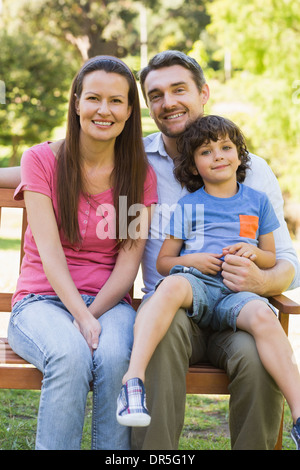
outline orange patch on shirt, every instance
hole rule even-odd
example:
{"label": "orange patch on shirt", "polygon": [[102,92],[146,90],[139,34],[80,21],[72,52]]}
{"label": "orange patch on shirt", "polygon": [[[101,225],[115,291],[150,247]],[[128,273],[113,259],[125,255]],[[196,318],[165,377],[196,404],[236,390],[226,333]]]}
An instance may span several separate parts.
{"label": "orange patch on shirt", "polygon": [[240,223],[240,236],[243,237],[254,239],[256,238],[256,234],[258,227],[259,220],[258,216],[246,215],[239,215]]}

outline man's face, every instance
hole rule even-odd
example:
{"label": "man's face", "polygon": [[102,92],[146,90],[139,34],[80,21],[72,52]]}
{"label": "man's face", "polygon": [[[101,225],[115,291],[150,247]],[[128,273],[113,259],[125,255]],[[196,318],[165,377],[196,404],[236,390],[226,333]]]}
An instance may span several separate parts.
{"label": "man's face", "polygon": [[200,92],[197,86],[190,71],[179,65],[172,65],[174,66],[165,67],[149,72],[146,78],[144,85],[151,117],[153,118],[159,130],[168,137],[176,138],[186,129],[187,125],[195,120],[203,114],[204,106],[208,100],[209,96],[209,87],[205,84]]}

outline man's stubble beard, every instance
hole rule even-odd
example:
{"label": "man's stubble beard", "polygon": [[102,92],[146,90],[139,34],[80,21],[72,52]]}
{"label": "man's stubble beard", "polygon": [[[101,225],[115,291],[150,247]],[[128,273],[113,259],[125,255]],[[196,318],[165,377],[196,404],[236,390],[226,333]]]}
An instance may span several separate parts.
{"label": "man's stubble beard", "polygon": [[174,132],[168,131],[168,128],[164,126],[159,126],[161,127],[160,131],[167,137],[176,139],[177,138],[183,134],[194,121],[195,120],[189,119],[186,123],[184,127],[184,129],[179,132]]}

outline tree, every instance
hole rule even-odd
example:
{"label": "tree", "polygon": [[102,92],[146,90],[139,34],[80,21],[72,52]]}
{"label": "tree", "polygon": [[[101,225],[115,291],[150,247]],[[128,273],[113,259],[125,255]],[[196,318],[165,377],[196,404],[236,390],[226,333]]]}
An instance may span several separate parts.
{"label": "tree", "polygon": [[20,31],[9,34],[2,30],[0,37],[1,44],[0,59],[1,80],[5,83],[6,91],[5,104],[0,105],[0,133],[1,145],[12,146],[12,153],[10,159],[10,165],[17,164],[19,145],[32,145],[50,137],[52,129],[62,124],[65,118],[67,94],[74,71],[72,67],[72,61],[67,59],[65,53],[55,44],[41,35],[32,36]]}
{"label": "tree", "polygon": [[166,49],[177,49],[187,53],[193,47],[193,43],[199,39],[201,34],[209,23],[210,19],[206,9],[207,0],[191,0],[187,2],[183,0],[163,0],[156,8],[149,17],[149,29],[148,33],[149,41],[149,49],[153,54]]}
{"label": "tree", "polygon": [[[236,95],[241,94],[255,109],[254,116],[246,115],[246,121],[254,148],[251,149],[264,156],[272,162],[272,167],[278,176],[282,187],[300,198],[299,184],[288,188],[286,181],[290,181],[289,174],[295,175],[296,168],[294,155],[299,154],[300,142],[299,99],[298,101],[300,60],[300,12],[298,3],[291,0],[267,0],[263,2],[252,0],[245,2],[238,0],[215,0],[208,5],[208,11],[211,17],[211,23],[208,27],[210,32],[214,33],[223,52],[227,49],[231,54],[233,77],[228,86],[234,87]],[[299,162],[296,169],[299,171]]]}
{"label": "tree", "polygon": [[[128,38],[132,32],[134,19],[139,13],[138,5],[142,1],[128,0],[82,0],[78,1],[72,0],[37,0],[29,2],[24,9],[23,20],[31,22],[31,28],[37,31],[43,30],[46,34],[53,36],[63,41],[73,45],[79,53],[83,61],[87,60],[90,57],[100,54],[109,54],[123,57],[127,54]],[[142,2],[147,6],[151,7],[155,6],[158,0],[143,0]],[[138,32],[135,30],[135,42],[138,42]]]}

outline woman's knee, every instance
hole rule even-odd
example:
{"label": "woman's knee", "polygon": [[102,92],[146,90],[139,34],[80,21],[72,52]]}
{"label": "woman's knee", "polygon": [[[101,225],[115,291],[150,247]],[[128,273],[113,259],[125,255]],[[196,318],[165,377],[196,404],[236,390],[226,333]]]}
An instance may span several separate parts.
{"label": "woman's knee", "polygon": [[106,368],[112,368],[116,369],[120,366],[123,371],[125,364],[127,368],[130,358],[133,342],[133,328],[136,312],[128,305],[122,305],[114,309],[113,309],[105,314],[100,319],[102,329],[100,335],[98,348],[94,353],[93,361],[98,366]]}
{"label": "woman's knee", "polygon": [[67,377],[71,377],[72,382],[78,380],[80,381],[85,379],[88,381],[92,381],[92,371],[93,365],[91,352],[84,338],[79,331],[75,331],[73,336],[67,338],[64,342],[60,344],[53,342],[52,346],[49,350],[45,359],[45,374],[49,374],[58,376],[59,375]]}

